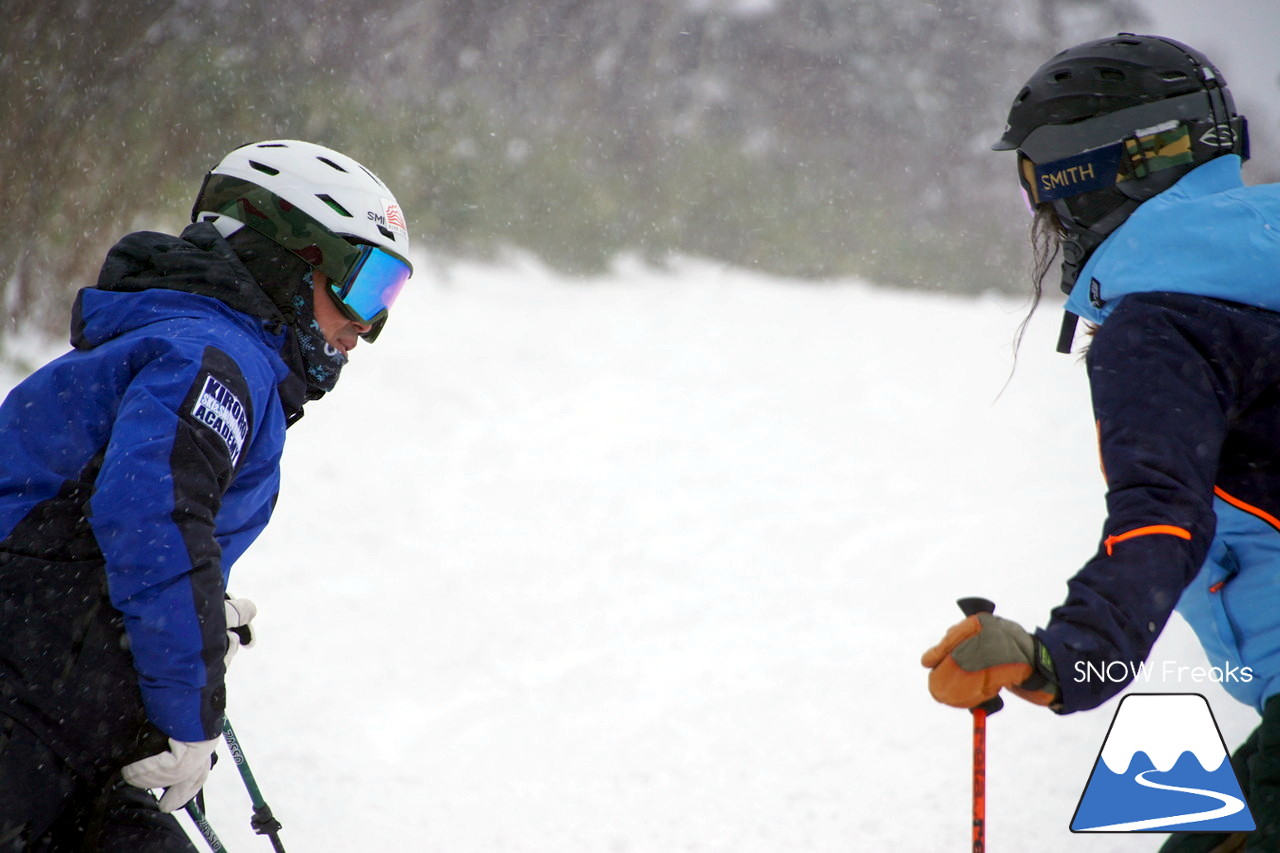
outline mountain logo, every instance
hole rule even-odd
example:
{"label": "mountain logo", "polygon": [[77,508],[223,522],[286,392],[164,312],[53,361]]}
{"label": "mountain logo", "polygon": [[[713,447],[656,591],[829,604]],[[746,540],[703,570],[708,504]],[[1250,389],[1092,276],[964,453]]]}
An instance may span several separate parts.
{"label": "mountain logo", "polygon": [[1207,700],[1201,694],[1139,694],[1128,694],[1121,700],[1070,825],[1071,832],[1228,832],[1251,831],[1256,827],[1229,760],[1227,750]]}

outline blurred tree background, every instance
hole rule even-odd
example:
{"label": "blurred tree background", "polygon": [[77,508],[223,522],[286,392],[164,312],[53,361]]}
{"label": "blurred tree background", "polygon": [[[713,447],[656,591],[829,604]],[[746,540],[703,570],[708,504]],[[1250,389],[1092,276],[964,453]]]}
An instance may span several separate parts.
{"label": "blurred tree background", "polygon": [[516,247],[572,274],[602,271],[621,252],[659,261],[673,254],[695,254],[782,275],[819,279],[856,274],[885,284],[970,292],[1021,287],[1026,275],[1025,231],[1010,158],[989,153],[1017,87],[1056,48],[1142,20],[1125,0],[383,0],[253,3],[238,0],[9,0],[0,41],[0,140],[0,279],[8,330],[20,323],[63,329],[71,294],[94,281],[105,249],[129,229],[181,230],[203,173],[233,146],[266,138],[303,138],[343,150],[377,171],[398,194],[417,246],[439,256],[491,256]]}

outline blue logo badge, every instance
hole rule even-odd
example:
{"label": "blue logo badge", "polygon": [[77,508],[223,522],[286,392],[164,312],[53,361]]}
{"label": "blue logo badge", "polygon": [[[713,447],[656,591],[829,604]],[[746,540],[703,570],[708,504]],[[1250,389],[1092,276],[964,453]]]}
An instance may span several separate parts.
{"label": "blue logo badge", "polygon": [[1070,826],[1072,832],[1234,832],[1255,830],[1255,825],[1228,757],[1227,750],[1207,700],[1201,694],[1128,694],[1119,705]]}

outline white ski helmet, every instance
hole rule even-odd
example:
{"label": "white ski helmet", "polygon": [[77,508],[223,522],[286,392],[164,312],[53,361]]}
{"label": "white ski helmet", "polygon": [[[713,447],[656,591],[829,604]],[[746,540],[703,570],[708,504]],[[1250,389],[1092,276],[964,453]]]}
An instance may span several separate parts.
{"label": "white ski helmet", "polygon": [[[372,324],[380,329],[390,303],[413,270],[408,257],[409,236],[403,213],[392,192],[374,173],[347,155],[317,144],[295,140],[270,140],[243,146],[230,152],[207,174],[192,209],[192,221],[227,218],[259,232],[326,274],[336,302],[354,319]],[[376,267],[381,275],[377,291],[351,292],[362,270],[370,272]],[[382,251],[370,257],[370,248]]]}

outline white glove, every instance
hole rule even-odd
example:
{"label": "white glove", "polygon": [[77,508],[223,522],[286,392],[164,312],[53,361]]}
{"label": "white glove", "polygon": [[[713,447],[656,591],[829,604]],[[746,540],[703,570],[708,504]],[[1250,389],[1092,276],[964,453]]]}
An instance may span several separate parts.
{"label": "white glove", "polygon": [[146,789],[159,788],[167,789],[159,801],[159,810],[166,813],[175,811],[186,805],[202,788],[210,772],[212,755],[219,739],[190,743],[169,739],[169,751],[148,757],[125,766],[121,772],[126,782],[133,786]]}
{"label": "white glove", "polygon": [[239,598],[229,598],[224,602],[228,639],[228,648],[224,658],[224,665],[228,666],[241,646],[248,648],[256,644],[256,631],[250,624],[257,612],[256,606],[251,600]]}

